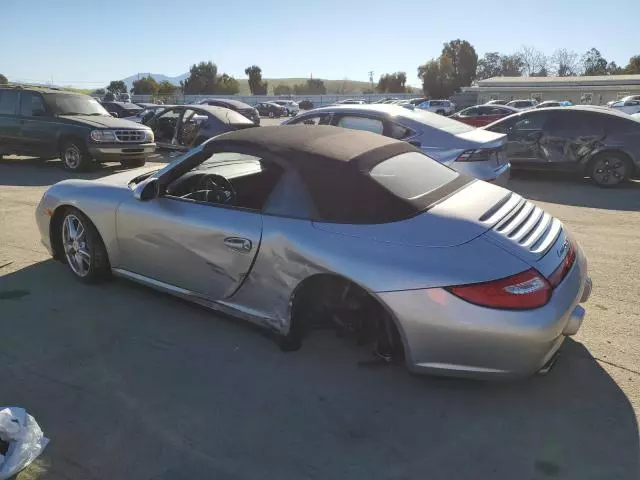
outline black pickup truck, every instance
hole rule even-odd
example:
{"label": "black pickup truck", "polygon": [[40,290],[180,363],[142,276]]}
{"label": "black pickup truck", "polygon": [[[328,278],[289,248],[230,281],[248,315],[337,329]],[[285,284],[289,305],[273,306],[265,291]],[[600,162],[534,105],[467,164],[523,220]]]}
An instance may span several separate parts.
{"label": "black pickup truck", "polygon": [[60,158],[68,171],[86,171],[94,162],[117,161],[128,167],[136,167],[144,165],[147,158],[155,152],[154,134],[149,127],[127,120],[113,117],[94,99],[86,95],[53,89],[12,86],[0,88],[0,156],[12,154],[48,158]]}

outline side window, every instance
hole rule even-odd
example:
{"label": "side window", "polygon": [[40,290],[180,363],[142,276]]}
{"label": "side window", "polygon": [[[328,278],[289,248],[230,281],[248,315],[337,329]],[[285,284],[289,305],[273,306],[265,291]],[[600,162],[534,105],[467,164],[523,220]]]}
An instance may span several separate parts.
{"label": "side window", "polygon": [[477,108],[477,114],[481,116],[484,116],[493,114],[493,107],[482,106]]}
{"label": "side window", "polygon": [[329,114],[324,114],[308,117],[303,117],[292,123],[295,124],[319,125],[330,125],[331,115]]}
{"label": "side window", "polygon": [[20,96],[20,115],[23,116],[30,117],[45,116],[46,111],[42,97],[40,94],[31,92],[22,92]]}
{"label": "side window", "polygon": [[10,90],[4,90],[0,92],[0,114],[7,114],[12,115],[16,113],[16,110],[18,98],[18,92]]}
{"label": "side window", "polygon": [[461,116],[475,116],[479,114],[479,108],[475,107],[474,107],[466,109],[462,113],[461,111]]}
{"label": "side window", "polygon": [[546,122],[547,116],[545,113],[538,113],[524,116],[516,122],[513,126],[513,131],[524,131],[541,130]]}
{"label": "side window", "polygon": [[178,197],[203,203],[261,211],[282,176],[283,169],[273,162],[255,156],[237,152],[218,152],[208,157],[201,163],[172,182],[167,189],[166,196],[171,197]]}
{"label": "side window", "polygon": [[341,118],[340,119],[336,126],[351,129],[368,131],[379,134],[383,134],[384,128],[383,122],[379,119],[364,117],[346,115]]}
{"label": "side window", "polygon": [[389,137],[396,139],[401,140],[410,136],[414,133],[411,129],[395,123],[390,123],[389,130]]}

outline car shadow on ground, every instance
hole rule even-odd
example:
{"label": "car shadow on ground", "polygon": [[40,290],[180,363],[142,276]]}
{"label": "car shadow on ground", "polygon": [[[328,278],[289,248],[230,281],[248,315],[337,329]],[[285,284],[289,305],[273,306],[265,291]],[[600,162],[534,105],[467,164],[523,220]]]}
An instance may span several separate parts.
{"label": "car shadow on ground", "polygon": [[92,287],[75,281],[60,262],[45,261],[0,277],[0,324],[3,334],[0,375],[3,403],[22,406],[33,414],[51,441],[41,458],[22,476],[52,480],[72,478],[237,479],[493,479],[640,479],[638,426],[635,413],[624,393],[581,344],[568,340],[557,367],[546,376],[501,383],[415,376],[400,367],[375,367],[359,361],[370,354],[327,332],[313,332],[299,352],[282,353],[271,340],[238,322],[120,279]]}
{"label": "car shadow on ground", "polygon": [[[5,157],[0,160],[0,185],[23,186],[47,186],[66,179],[96,179],[130,169],[117,163],[111,162],[93,165],[89,171],[75,173],[64,170],[61,161],[57,159],[48,159],[17,157]],[[161,153],[148,160],[148,165],[155,163],[166,163],[171,160],[169,154]]]}
{"label": "car shadow on ground", "polygon": [[606,209],[626,211],[640,211],[640,180],[633,180],[614,188],[604,188],[596,186],[592,181],[586,178],[579,178],[573,175],[543,172],[513,171],[507,187],[531,200],[601,209]]}

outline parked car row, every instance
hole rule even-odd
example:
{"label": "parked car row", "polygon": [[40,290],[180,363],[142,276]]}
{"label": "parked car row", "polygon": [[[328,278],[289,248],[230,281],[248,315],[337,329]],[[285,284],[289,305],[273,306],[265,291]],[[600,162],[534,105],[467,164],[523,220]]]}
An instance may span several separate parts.
{"label": "parked car row", "polygon": [[96,100],[88,96],[54,89],[11,87],[0,87],[0,156],[13,154],[46,158],[61,158],[65,169],[72,171],[82,171],[88,169],[93,162],[116,161],[127,167],[136,167],[144,165],[147,158],[155,152],[156,147],[154,133],[149,127],[113,116]]}

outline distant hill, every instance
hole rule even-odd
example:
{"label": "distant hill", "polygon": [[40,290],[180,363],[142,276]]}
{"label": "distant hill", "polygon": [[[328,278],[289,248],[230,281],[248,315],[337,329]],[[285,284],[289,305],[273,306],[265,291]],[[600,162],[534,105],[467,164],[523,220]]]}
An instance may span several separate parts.
{"label": "distant hill", "polygon": [[[370,89],[370,83],[365,81],[341,80],[332,80],[322,79],[327,89],[327,94],[336,94],[340,93],[349,94],[360,94],[364,91]],[[130,90],[133,82],[142,76],[151,75],[158,83],[166,80],[178,86],[181,80],[188,78],[188,73],[172,77],[167,76],[163,74],[145,73],[141,73],[122,79]],[[304,84],[307,78],[267,78],[268,86],[268,94],[273,95],[273,89],[277,86],[283,84],[292,88],[296,84]],[[247,96],[251,95],[247,79],[238,79],[239,87],[239,95],[243,96]],[[414,89],[415,93],[419,93],[418,89]]]}
{"label": "distant hill", "polygon": [[129,90],[131,89],[134,81],[141,77],[150,75],[159,83],[166,80],[172,83],[172,84],[179,85],[181,80],[186,79],[190,74],[186,73],[173,77],[167,76],[163,74],[149,73],[137,73],[139,74],[132,75],[121,80],[126,84],[126,85]]}

